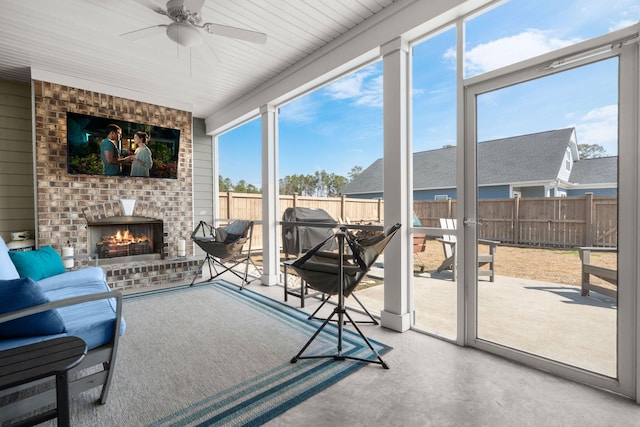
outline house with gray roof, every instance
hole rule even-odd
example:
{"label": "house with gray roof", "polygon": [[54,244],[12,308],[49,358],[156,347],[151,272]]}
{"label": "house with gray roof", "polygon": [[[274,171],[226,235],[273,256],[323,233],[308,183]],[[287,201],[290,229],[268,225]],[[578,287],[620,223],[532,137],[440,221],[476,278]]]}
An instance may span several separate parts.
{"label": "house with gray roof", "polygon": [[[617,195],[617,156],[586,159],[579,158],[575,128],[567,128],[480,142],[477,150],[479,194],[480,199],[522,197],[550,197],[583,195],[588,192],[598,195]],[[429,200],[449,198],[456,199],[456,146],[414,153],[413,161],[414,179],[414,200]],[[356,198],[382,198],[383,161],[379,158],[350,182],[341,190],[341,194]]]}

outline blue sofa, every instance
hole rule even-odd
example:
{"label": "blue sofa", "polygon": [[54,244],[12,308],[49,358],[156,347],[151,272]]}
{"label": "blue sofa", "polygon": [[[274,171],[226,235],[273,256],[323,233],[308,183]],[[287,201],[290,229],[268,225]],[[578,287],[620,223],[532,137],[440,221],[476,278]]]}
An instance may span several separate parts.
{"label": "blue sofa", "polygon": [[[61,336],[70,335],[82,338],[87,343],[87,354],[80,364],[71,370],[69,390],[72,395],[97,387],[102,386],[99,402],[105,404],[113,376],[119,337],[125,332],[125,323],[122,317],[122,294],[118,291],[112,291],[106,281],[104,270],[98,266],[71,271],[66,271],[58,254],[50,247],[27,252],[10,252],[4,241],[0,237],[0,351]],[[31,395],[20,391],[35,384],[31,383],[0,392],[0,424],[24,413],[55,402],[55,390],[50,390],[21,399],[22,395]]]}

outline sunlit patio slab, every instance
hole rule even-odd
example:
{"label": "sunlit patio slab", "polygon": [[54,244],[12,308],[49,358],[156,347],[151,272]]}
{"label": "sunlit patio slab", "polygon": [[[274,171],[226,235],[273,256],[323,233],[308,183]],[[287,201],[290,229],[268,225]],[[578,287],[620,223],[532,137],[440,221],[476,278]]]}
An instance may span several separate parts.
{"label": "sunlit patio slab", "polygon": [[[582,297],[579,287],[497,275],[494,282],[479,280],[478,338],[610,376],[615,376],[616,372],[617,304],[615,299],[595,293]],[[415,303],[416,327],[430,333],[451,339],[456,337],[456,298],[457,282],[450,281],[450,275],[423,273],[414,277],[413,295]],[[383,304],[383,285],[357,291],[358,297],[368,309],[379,314]]]}

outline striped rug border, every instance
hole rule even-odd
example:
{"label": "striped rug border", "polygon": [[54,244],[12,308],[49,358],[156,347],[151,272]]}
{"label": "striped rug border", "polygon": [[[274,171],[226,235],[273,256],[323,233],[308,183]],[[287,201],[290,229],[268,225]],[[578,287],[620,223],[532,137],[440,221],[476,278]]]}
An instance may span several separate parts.
{"label": "striped rug border", "polygon": [[[263,424],[367,365],[366,363],[348,360],[344,361],[335,361],[331,359],[308,359],[300,360],[293,365],[288,357],[283,364],[234,386],[206,398],[154,422],[148,427],[179,426],[204,426],[227,425],[250,426]],[[240,291],[238,286],[223,280],[217,280],[192,287],[183,286],[126,295],[124,302],[156,297],[175,292],[193,291],[203,288],[222,293],[242,303],[251,304],[252,308],[277,321],[283,326],[310,337],[320,325],[319,321],[309,321],[307,313],[278,301],[246,288]],[[358,334],[348,329],[343,329],[343,354],[351,356],[365,358],[376,358]],[[336,350],[338,327],[330,322],[314,342],[319,347],[312,353],[308,351],[303,355],[324,354],[333,354]],[[370,339],[371,343],[381,355],[391,350],[389,346]]]}

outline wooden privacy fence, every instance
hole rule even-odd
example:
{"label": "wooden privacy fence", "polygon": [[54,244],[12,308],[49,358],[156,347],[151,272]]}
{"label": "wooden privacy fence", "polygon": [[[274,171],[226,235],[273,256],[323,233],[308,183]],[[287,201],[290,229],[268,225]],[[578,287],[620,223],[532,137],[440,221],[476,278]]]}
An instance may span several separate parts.
{"label": "wooden privacy fence", "polygon": [[[480,224],[478,228],[479,238],[499,241],[504,244],[545,247],[579,247],[584,246],[617,247],[617,196],[594,196],[591,192],[583,196],[547,198],[482,199],[478,203],[478,215]],[[424,226],[439,227],[439,218],[456,218],[456,200],[445,201],[414,201],[414,210]]]}
{"label": "wooden privacy fence", "polygon": [[[617,196],[598,196],[588,193],[584,196],[549,198],[481,199],[478,204],[478,215],[481,224],[478,228],[479,238],[499,241],[503,244],[543,247],[577,247],[584,246],[617,247]],[[360,199],[343,197],[310,197],[283,195],[280,199],[280,218],[287,207],[306,207],[323,209],[336,219],[350,220],[355,223],[381,223],[384,219],[384,202],[380,199]],[[220,194],[220,218],[261,220],[262,216],[262,203],[260,194],[226,192]],[[456,200],[414,201],[414,211],[424,227],[439,227],[439,218],[456,218]],[[262,248],[262,227],[257,223],[254,229],[254,247]]]}

